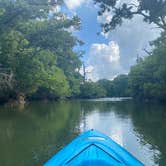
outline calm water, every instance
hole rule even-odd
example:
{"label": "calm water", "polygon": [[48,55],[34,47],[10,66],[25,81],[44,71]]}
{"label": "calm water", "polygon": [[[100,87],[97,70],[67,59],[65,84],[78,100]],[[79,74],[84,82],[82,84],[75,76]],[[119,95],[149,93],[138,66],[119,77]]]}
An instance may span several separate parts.
{"label": "calm water", "polygon": [[56,152],[81,132],[88,129],[94,128],[108,135],[113,139],[124,147],[134,155],[146,165],[149,166],[157,165],[162,166],[166,166],[166,105],[149,104],[143,104],[135,103],[132,101],[126,101],[105,99],[103,100],[75,101],[51,102],[44,103],[35,102],[28,105],[24,108],[13,109],[0,106],[0,165],[7,166],[40,166]]}

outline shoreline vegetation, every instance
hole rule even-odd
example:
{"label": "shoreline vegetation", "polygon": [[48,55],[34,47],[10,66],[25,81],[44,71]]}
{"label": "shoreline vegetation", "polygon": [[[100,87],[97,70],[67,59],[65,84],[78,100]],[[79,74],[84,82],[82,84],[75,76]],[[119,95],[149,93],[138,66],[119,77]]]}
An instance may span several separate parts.
{"label": "shoreline vegetation", "polygon": [[[113,81],[104,79],[94,82],[84,79],[87,77],[80,75],[80,69],[84,66],[82,61],[83,51],[74,51],[74,47],[83,45],[85,43],[71,33],[70,29],[80,30],[81,24],[80,18],[76,16],[70,18],[62,12],[55,12],[49,13],[55,8],[55,4],[50,4],[46,3],[42,0],[38,0],[36,5],[33,1],[19,0],[21,1],[0,0],[0,103],[10,103],[14,105],[24,105],[27,100],[51,100],[79,98],[88,99],[107,97],[126,97],[130,96],[135,99],[147,101],[166,101],[166,31],[162,29],[161,36],[151,43],[153,50],[149,52],[147,57],[143,58],[138,57],[136,65],[132,66],[128,75],[118,75]],[[63,6],[63,3],[58,4]]]}

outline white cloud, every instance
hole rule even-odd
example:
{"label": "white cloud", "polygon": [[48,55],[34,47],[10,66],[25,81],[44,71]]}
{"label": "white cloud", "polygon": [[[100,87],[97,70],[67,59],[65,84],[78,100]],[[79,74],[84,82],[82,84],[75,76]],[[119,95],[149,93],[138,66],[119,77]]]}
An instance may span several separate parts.
{"label": "white cloud", "polygon": [[118,41],[121,52],[121,60],[123,64],[123,66],[127,67],[129,69],[131,65],[133,65],[136,61],[137,56],[138,54],[141,56],[146,56],[147,54],[142,50],[145,48],[149,50],[151,49],[149,45],[149,41],[152,41],[156,39],[160,34],[160,29],[156,29],[154,24],[152,24],[150,25],[144,22],[143,23],[143,18],[140,16],[136,16],[131,20],[125,21],[122,25],[122,26],[113,31],[109,33],[107,37],[110,40]]}
{"label": "white cloud", "polygon": [[92,45],[90,49],[88,63],[88,68],[90,72],[87,72],[87,76],[89,80],[90,79],[94,81],[105,78],[106,79],[112,79],[117,73],[121,73],[122,72],[122,68],[120,64],[120,52],[119,47],[117,43],[113,41],[112,41],[107,44],[98,44],[100,43],[92,44]]}
{"label": "white cloud", "polygon": [[64,0],[64,1],[68,8],[72,10],[77,8],[81,6],[81,5],[87,1],[88,0]]}

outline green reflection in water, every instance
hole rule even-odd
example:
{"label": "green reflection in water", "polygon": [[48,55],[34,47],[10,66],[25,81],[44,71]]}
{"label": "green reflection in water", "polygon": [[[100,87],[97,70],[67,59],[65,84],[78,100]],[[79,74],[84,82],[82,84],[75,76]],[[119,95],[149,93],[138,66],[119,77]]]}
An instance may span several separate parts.
{"label": "green reflection in water", "polygon": [[108,101],[94,101],[74,101],[52,102],[43,103],[39,102],[32,102],[23,109],[18,110],[0,106],[0,163],[4,166],[40,166],[55,153],[82,131],[92,128],[97,129],[107,134],[117,141],[147,165],[155,165],[166,166],[166,142],[165,144],[166,136],[166,105],[145,104],[135,103],[131,101],[120,101],[116,102]]}

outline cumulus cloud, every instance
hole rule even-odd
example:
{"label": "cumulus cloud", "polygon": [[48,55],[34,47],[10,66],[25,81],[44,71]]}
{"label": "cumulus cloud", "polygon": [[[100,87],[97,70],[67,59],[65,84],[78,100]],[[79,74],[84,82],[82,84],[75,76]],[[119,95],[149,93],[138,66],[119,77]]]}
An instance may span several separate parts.
{"label": "cumulus cloud", "polygon": [[87,1],[88,0],[64,0],[64,1],[68,8],[72,10],[77,8],[81,6],[81,5]]}
{"label": "cumulus cloud", "polygon": [[143,18],[141,16],[137,16],[131,20],[125,21],[123,25],[115,30],[115,31],[110,32],[107,37],[110,40],[114,40],[118,42],[121,50],[121,62],[124,68],[125,68],[128,70],[129,70],[131,65],[135,64],[137,56],[138,55],[142,57],[147,56],[147,54],[142,50],[145,48],[149,50],[151,49],[149,43],[149,41],[153,41],[154,40],[159,36],[161,31],[157,28],[156,29],[154,24],[152,24],[150,25],[144,22],[143,23]]}
{"label": "cumulus cloud", "polygon": [[88,78],[94,81],[96,81],[100,79],[112,79],[114,76],[123,71],[121,66],[120,63],[120,52],[119,47],[117,43],[113,41],[112,41],[107,44],[102,44],[104,43],[99,44],[99,43],[92,44],[91,48],[90,49],[88,62],[88,66],[87,70],[90,70],[87,73]]}

